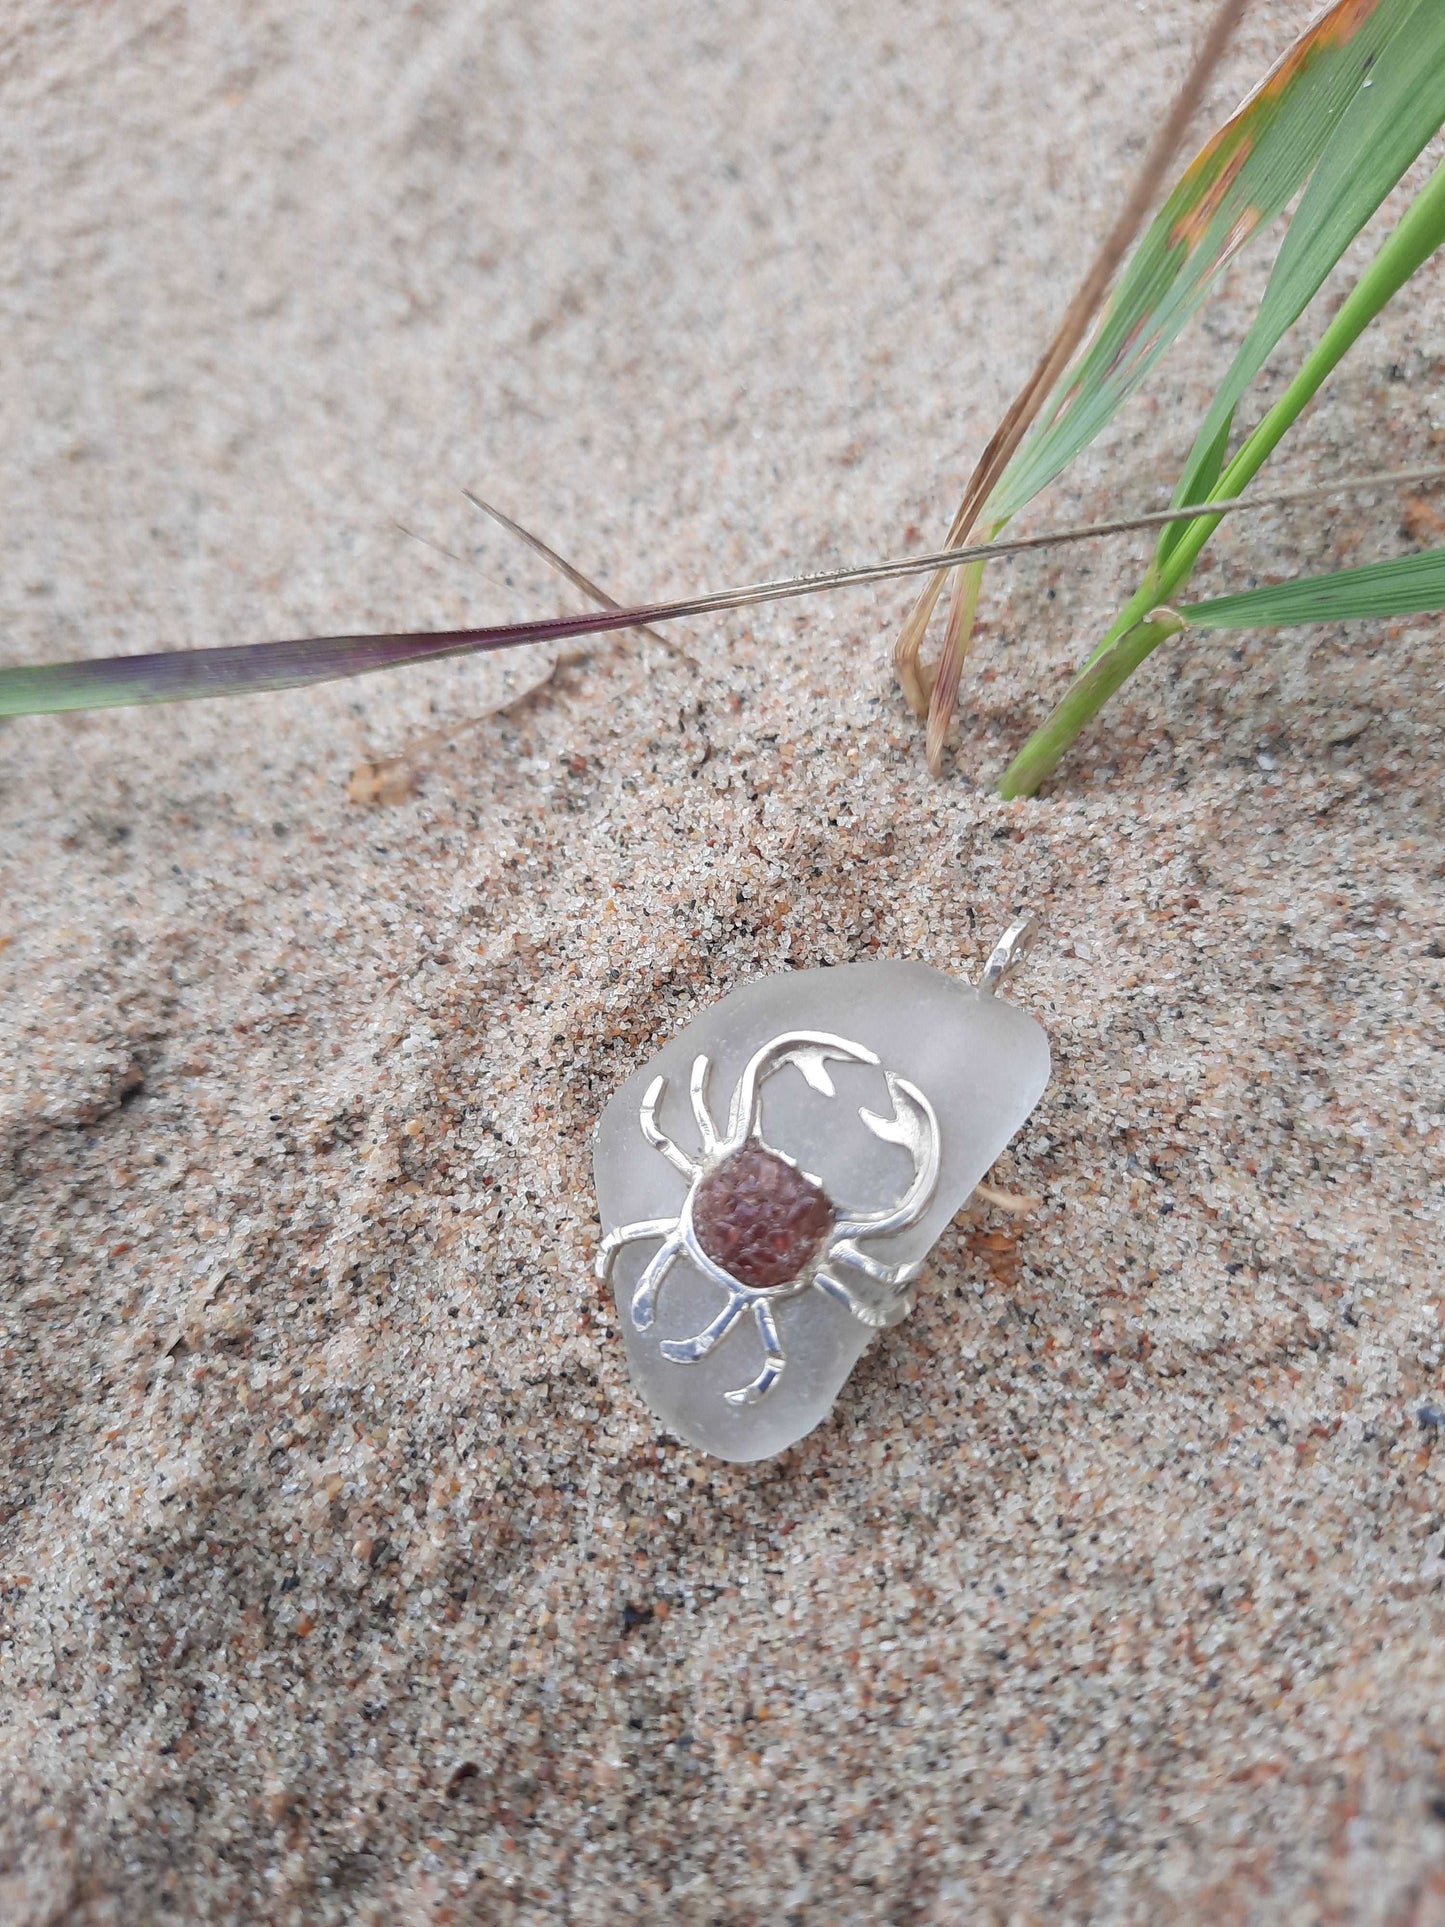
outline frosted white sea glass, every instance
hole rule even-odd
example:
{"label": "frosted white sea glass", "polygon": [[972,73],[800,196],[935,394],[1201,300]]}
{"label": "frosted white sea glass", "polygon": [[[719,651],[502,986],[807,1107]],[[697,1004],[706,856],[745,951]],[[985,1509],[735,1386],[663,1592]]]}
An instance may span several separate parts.
{"label": "frosted white sea glass", "polygon": [[[861,1249],[890,1266],[922,1259],[1035,1107],[1049,1080],[1050,1048],[1039,1024],[1001,997],[919,963],[889,961],[778,975],[739,988],[697,1019],[622,1086],[604,1110],[596,1139],[595,1174],[604,1234],[643,1220],[676,1220],[689,1191],[689,1179],[646,1139],[639,1119],[648,1089],[659,1075],[667,1080],[655,1123],[688,1157],[698,1157],[700,1136],[689,1096],[689,1074],[699,1053],[712,1059],[707,1099],[720,1131],[725,1131],[734,1090],[750,1057],[772,1038],[799,1031],[830,1033],[877,1055],[879,1066],[840,1061],[825,1066],[835,1096],[814,1088],[798,1064],[785,1064],[762,1085],[761,1140],[819,1181],[843,1216],[883,1209],[904,1195],[916,1168],[904,1145],[880,1140],[859,1118],[860,1107],[886,1120],[896,1112],[884,1073],[899,1074],[923,1092],[937,1117],[939,1162],[936,1186],[918,1220],[906,1229],[858,1240]],[[729,1294],[682,1257],[658,1289],[653,1322],[640,1331],[632,1315],[635,1290],[659,1240],[624,1243],[612,1256],[611,1273],[632,1376],[644,1400],[667,1427],[701,1450],[734,1462],[772,1457],[807,1434],[825,1417],[876,1330],[814,1286],[772,1308],[787,1364],[766,1394],[750,1404],[729,1403],[728,1394],[752,1380],[764,1358],[764,1343],[752,1316],[743,1316],[706,1356],[686,1364],[663,1357],[661,1343],[692,1338],[718,1316]]]}

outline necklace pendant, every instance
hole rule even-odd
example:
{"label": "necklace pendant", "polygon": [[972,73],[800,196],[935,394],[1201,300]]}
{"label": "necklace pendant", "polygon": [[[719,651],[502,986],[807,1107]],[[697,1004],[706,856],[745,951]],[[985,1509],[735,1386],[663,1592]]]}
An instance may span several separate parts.
{"label": "necklace pendant", "polygon": [[668,1427],[697,1448],[727,1460],[749,1462],[779,1454],[820,1424],[873,1336],[907,1316],[926,1254],[1035,1107],[1049,1080],[1049,1047],[1038,1023],[994,993],[1031,932],[1027,919],[1011,928],[992,955],[978,988],[917,962],[863,963],[782,975],[740,987],[696,1020],[619,1089],[604,1111],[597,1134],[594,1168],[603,1227],[597,1273],[612,1280],[631,1372],[641,1397]]}

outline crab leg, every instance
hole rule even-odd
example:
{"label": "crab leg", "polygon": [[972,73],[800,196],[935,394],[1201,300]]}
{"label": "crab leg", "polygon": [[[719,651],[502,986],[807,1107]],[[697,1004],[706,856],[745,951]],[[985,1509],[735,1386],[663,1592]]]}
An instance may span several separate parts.
{"label": "crab leg", "polygon": [[694,1363],[706,1356],[728,1333],[746,1308],[746,1299],[740,1294],[734,1294],[723,1309],[702,1332],[687,1340],[660,1342],[659,1349],[663,1356],[672,1362],[682,1364]]}
{"label": "crab leg", "polygon": [[690,1081],[691,1102],[700,1137],[700,1155],[705,1161],[715,1153],[719,1144],[719,1138],[706,1099],[706,1085],[711,1065],[707,1055],[699,1055],[693,1062]]}
{"label": "crab leg", "polygon": [[834,1242],[828,1254],[830,1262],[840,1260],[877,1282],[892,1286],[904,1285],[917,1279],[923,1268],[924,1260],[918,1260],[900,1265],[889,1265],[863,1252],[851,1239]]}
{"label": "crab leg", "polygon": [[667,1273],[684,1248],[682,1238],[674,1236],[668,1239],[650,1261],[639,1280],[632,1299],[631,1314],[634,1328],[639,1331],[647,1330],[654,1321],[658,1291]]}
{"label": "crab leg", "polygon": [[765,1397],[779,1379],[786,1365],[786,1360],[773,1311],[766,1302],[757,1302],[754,1307],[757,1328],[765,1350],[764,1363],[757,1377],[744,1386],[725,1394],[727,1402],[738,1406],[755,1404]]}
{"label": "crab leg", "polygon": [[842,1305],[859,1321],[875,1329],[889,1328],[901,1322],[910,1309],[910,1295],[905,1288],[883,1304],[873,1303],[847,1284],[825,1272],[819,1271],[815,1276],[815,1284],[829,1296]]}
{"label": "crab leg", "polygon": [[616,1251],[630,1242],[668,1236],[676,1229],[677,1219],[660,1220],[639,1221],[618,1227],[604,1237],[599,1246],[594,1268],[596,1276],[600,1279],[607,1279]]}
{"label": "crab leg", "polygon": [[666,1086],[666,1078],[659,1075],[653,1079],[645,1092],[640,1112],[640,1123],[644,1138],[656,1149],[685,1177],[692,1181],[698,1174],[698,1166],[665,1134],[657,1123],[656,1112]]}

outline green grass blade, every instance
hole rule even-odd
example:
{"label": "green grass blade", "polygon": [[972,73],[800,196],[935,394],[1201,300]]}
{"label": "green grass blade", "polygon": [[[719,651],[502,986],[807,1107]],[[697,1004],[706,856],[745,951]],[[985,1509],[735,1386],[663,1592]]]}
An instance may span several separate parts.
{"label": "green grass blade", "polygon": [[[1154,367],[1203,301],[1220,269],[1252,235],[1277,217],[1313,172],[1338,125],[1388,44],[1414,14],[1422,0],[1339,0],[1300,37],[1262,85],[1196,156],[1146,234],[1107,309],[1094,341],[1060,387],[1058,400],[1021,448],[990,500],[985,514],[992,523],[1010,518],[1095,438]],[[1441,11],[1441,0],[1425,0],[1430,10]]]}
{"label": "green grass blade", "polygon": [[[1206,498],[1215,489],[1227,458],[1235,411],[1231,408],[1216,429],[1212,440],[1206,444],[1200,439],[1191,455],[1191,462],[1197,495],[1191,496],[1175,490],[1173,500],[1179,505]],[[1156,548],[1160,565],[1166,563],[1170,554],[1187,529],[1187,521],[1170,525],[1162,531]]]}
{"label": "green grass blade", "polygon": [[[1445,165],[1441,163],[1397,226],[1389,235],[1286,390],[1228,464],[1212,491],[1222,498],[1237,496],[1250,482],[1367,326],[1445,241]],[[1202,516],[1188,525],[1162,568],[1153,572],[1145,589],[1155,602],[1169,602],[1187,577],[1218,523]]]}
{"label": "green grass blade", "polygon": [[[1157,563],[1051,715],[1011,764],[999,788],[1006,798],[1035,793],[1083,728],[1154,648],[1182,627],[1182,618],[1160,619],[1188,577],[1218,523],[1213,516],[1192,520],[1163,564]],[[1237,494],[1246,486],[1373,318],[1445,241],[1445,166],[1442,162],[1385,242],[1284,394],[1241,447],[1215,486],[1220,499]]]}
{"label": "green grass blade", "polygon": [[[1221,499],[1232,498],[1244,490],[1367,326],[1445,241],[1445,166],[1442,162],[1390,235],[1286,390],[1239,449],[1210,492]],[[1183,525],[1168,556],[1158,560],[1090,658],[1090,666],[1103,658],[1153,607],[1174,601],[1219,523],[1202,515]]]}
{"label": "green grass blade", "polygon": [[999,795],[1007,800],[1033,795],[1055,768],[1080,733],[1154,649],[1184,628],[1184,619],[1174,612],[1161,610],[1132,624],[1107,651],[1091,661],[1076,677],[1058,704],[1010,765],[999,785]]}
{"label": "green grass blade", "polygon": [[1436,550],[1388,562],[1213,599],[1182,609],[1158,608],[1132,624],[1107,652],[1097,657],[1080,673],[1044,725],[1030,739],[1006,773],[999,789],[1003,798],[1015,798],[1034,794],[1088,723],[1156,647],[1190,626],[1221,630],[1292,625],[1360,618],[1381,618],[1445,610],[1445,551]]}
{"label": "green grass blade", "polygon": [[1445,610],[1445,549],[1436,549],[1392,560],[1206,600],[1177,610],[1188,626],[1212,630],[1274,627],[1358,619],[1382,619]]}
{"label": "green grass blade", "polygon": [[[1197,501],[1207,492],[1220,469],[1212,464],[1220,437],[1227,439],[1237,405],[1281,338],[1303,312],[1348,247],[1445,120],[1445,7],[1436,0],[1417,0],[1413,11],[1387,43],[1336,125],[1285,236],[1260,309],[1202,425],[1175,495],[1177,502]],[[1177,524],[1160,540],[1159,557],[1165,559],[1183,531]]]}

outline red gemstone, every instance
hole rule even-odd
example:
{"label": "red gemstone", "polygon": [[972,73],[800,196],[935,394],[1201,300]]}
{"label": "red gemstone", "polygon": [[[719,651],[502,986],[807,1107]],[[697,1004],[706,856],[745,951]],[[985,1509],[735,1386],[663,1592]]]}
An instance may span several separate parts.
{"label": "red gemstone", "polygon": [[812,1261],[834,1225],[836,1212],[823,1190],[776,1153],[751,1144],[730,1156],[700,1182],[693,1204],[693,1223],[700,1245],[707,1255],[739,1282],[759,1291],[794,1283]]}

